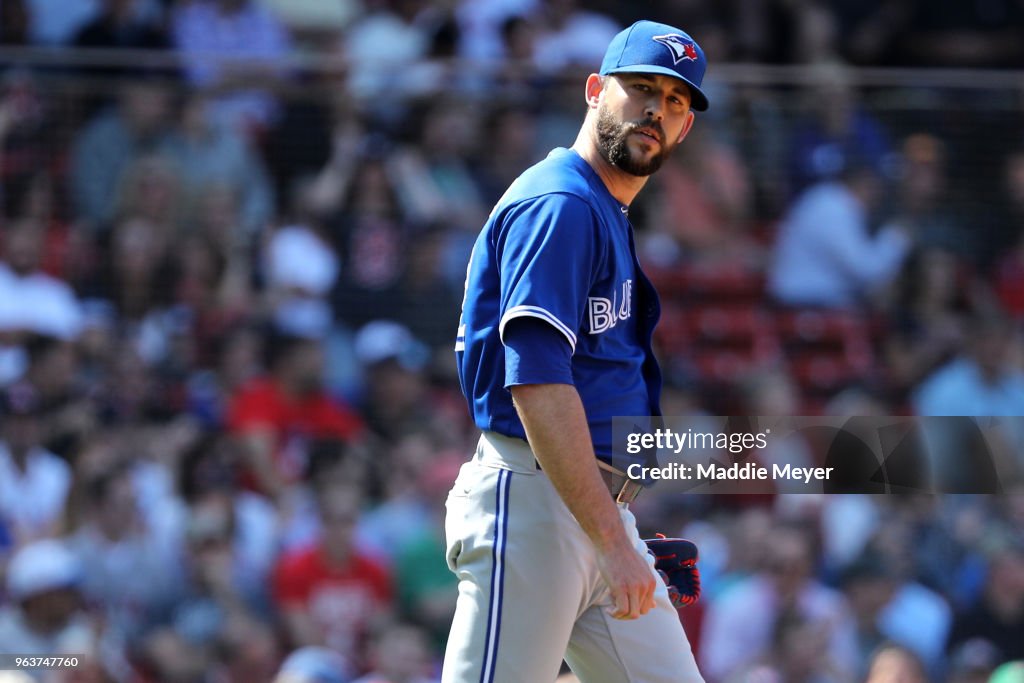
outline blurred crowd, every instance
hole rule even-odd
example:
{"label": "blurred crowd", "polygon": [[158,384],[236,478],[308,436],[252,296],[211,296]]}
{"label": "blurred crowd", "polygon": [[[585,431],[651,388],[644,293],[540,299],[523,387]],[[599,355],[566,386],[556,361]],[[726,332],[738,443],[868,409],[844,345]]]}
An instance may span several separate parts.
{"label": "blurred crowd", "polygon": [[[456,593],[443,541],[444,496],[477,437],[455,377],[452,351],[469,249],[490,208],[517,175],[553,147],[571,145],[582,116],[582,84],[616,31],[653,10],[641,3],[591,0],[1,0],[0,5],[0,581],[0,652],[78,653],[78,670],[30,674],[53,681],[424,683],[436,680]],[[662,292],[664,313],[657,341],[666,376],[665,412],[676,415],[985,415],[997,421],[999,473],[1010,483],[1024,474],[1024,99],[999,84],[999,69],[1024,68],[1024,5],[1017,1],[663,0],[652,18],[687,28],[708,52],[711,108],[631,209],[642,261]],[[1002,495],[684,496],[648,491],[635,504],[644,533],[686,534],[701,547],[705,597],[680,613],[709,683],[1020,682],[1024,647],[1024,489],[1010,484]],[[972,83],[905,82],[865,84],[849,66],[981,67]],[[800,78],[779,82],[736,77],[735,64],[789,65]]]}

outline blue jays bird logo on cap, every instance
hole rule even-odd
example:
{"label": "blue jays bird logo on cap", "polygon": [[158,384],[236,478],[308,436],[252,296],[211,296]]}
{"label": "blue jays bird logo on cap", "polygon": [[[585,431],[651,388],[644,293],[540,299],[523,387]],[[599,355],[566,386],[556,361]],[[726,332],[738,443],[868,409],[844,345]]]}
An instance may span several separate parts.
{"label": "blue jays bird logo on cap", "polygon": [[635,73],[660,74],[681,79],[689,87],[692,97],[692,108],[698,111],[706,110],[709,104],[707,96],[700,88],[706,69],[706,60],[703,51],[697,42],[685,32],[670,25],[642,20],[623,30],[612,39],[606,51],[599,73],[605,75],[631,72]]}
{"label": "blue jays bird logo on cap", "polygon": [[695,46],[692,41],[688,41],[678,34],[669,34],[665,35],[653,36],[652,39],[668,48],[672,54],[675,65],[684,60],[696,61],[698,57]]}

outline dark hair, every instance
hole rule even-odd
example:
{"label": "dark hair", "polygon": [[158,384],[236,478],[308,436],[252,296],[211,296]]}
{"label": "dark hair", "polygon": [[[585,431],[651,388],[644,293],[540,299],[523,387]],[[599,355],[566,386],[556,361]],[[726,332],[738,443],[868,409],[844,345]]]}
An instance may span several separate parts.
{"label": "dark hair", "polygon": [[266,366],[272,371],[296,350],[310,344],[317,344],[314,340],[287,332],[275,326],[271,326],[265,336],[265,358]]}
{"label": "dark hair", "polygon": [[217,490],[226,490],[233,491],[236,487],[236,475],[229,462],[223,457],[221,437],[213,433],[207,433],[182,455],[178,470],[178,486],[184,501],[191,503],[207,492]]}
{"label": "dark hair", "polygon": [[34,366],[47,354],[52,351],[61,347],[64,343],[64,341],[56,337],[40,333],[30,333],[24,343],[23,347],[28,357],[30,366]]}
{"label": "dark hair", "polygon": [[130,462],[122,460],[111,465],[94,476],[88,483],[86,487],[87,498],[93,504],[105,501],[109,496],[111,490],[116,483],[129,475],[132,467]]}

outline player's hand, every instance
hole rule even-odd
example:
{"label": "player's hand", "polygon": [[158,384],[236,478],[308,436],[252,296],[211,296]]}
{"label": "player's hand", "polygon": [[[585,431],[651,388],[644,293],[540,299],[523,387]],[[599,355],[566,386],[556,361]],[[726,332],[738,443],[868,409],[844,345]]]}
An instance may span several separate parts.
{"label": "player's hand", "polygon": [[613,604],[609,611],[612,617],[618,619],[635,619],[645,614],[655,606],[654,596],[656,581],[644,556],[640,554],[627,542],[607,551],[598,550],[597,555],[598,567],[609,588]]}

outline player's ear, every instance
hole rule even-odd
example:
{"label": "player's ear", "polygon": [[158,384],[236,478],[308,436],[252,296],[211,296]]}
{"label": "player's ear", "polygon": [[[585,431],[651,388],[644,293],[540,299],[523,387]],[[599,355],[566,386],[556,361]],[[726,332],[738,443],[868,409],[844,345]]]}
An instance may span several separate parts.
{"label": "player's ear", "polygon": [[695,119],[695,114],[693,110],[688,110],[686,119],[676,144],[681,143],[687,135],[691,129]]}
{"label": "player's ear", "polygon": [[585,92],[588,107],[592,109],[596,109],[598,105],[601,92],[603,91],[604,81],[604,77],[593,73],[588,76]]}

